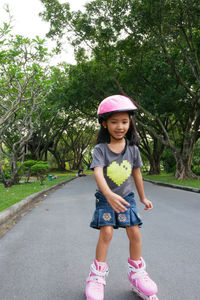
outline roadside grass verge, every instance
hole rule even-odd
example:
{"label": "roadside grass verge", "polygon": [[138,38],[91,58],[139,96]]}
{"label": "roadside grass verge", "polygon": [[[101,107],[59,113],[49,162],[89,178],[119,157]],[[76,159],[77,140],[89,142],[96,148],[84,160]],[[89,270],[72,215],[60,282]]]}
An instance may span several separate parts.
{"label": "roadside grass verge", "polygon": [[143,177],[145,180],[145,178],[150,180],[158,182],[162,182],[171,184],[175,184],[178,185],[191,187],[196,188],[200,188],[200,178],[195,180],[196,179],[191,179],[179,180],[175,179],[175,177],[171,174],[162,173],[159,175],[148,175],[147,173],[143,173]]}
{"label": "roadside grass verge", "polygon": [[63,172],[54,172],[50,173],[53,175],[57,175],[59,177],[50,181],[48,178],[45,180],[43,185],[40,185],[40,181],[38,180],[27,183],[21,183],[17,185],[15,185],[9,188],[4,188],[4,185],[0,183],[0,212],[11,206],[16,203],[35,193],[46,189],[57,184],[71,179],[75,177],[76,172],[65,173]]}

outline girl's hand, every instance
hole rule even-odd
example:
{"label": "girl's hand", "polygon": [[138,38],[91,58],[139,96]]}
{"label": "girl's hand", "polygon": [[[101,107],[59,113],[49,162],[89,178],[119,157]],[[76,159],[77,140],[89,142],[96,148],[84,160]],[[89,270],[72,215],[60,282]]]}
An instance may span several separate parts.
{"label": "girl's hand", "polygon": [[153,205],[151,201],[145,198],[140,201],[145,205],[144,211],[145,210],[151,210],[153,207]]}
{"label": "girl's hand", "polygon": [[110,205],[114,210],[114,211],[118,213],[123,212],[124,212],[128,209],[123,205],[130,206],[130,204],[120,196],[114,193],[108,194],[110,195],[106,197],[106,198]]}

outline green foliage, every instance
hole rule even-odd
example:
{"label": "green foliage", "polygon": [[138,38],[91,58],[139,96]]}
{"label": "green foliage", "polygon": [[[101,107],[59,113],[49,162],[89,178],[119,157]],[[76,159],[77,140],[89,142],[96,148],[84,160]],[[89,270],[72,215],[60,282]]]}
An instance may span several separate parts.
{"label": "green foliage", "polygon": [[198,176],[200,176],[200,165],[193,165],[192,167],[192,171]]}
{"label": "green foliage", "polygon": [[200,176],[200,140],[198,141],[197,142],[195,146],[193,158],[192,165],[192,170],[196,175]]}
{"label": "green foliage", "polygon": [[[4,170],[4,175],[6,179],[10,179],[11,177],[11,171],[10,166],[7,166]],[[0,171],[0,181],[4,180],[3,179]]]}
{"label": "green foliage", "polygon": [[28,160],[24,162],[24,167],[29,168],[30,168],[35,164],[38,162],[34,160]]}
{"label": "green foliage", "polygon": [[37,161],[35,160],[28,160],[24,162],[23,166],[24,172],[25,177],[26,175],[26,183],[28,183],[31,175],[32,175],[31,172],[31,167],[37,163]]}
{"label": "green foliage", "polygon": [[67,161],[65,164],[65,170],[69,170],[68,171],[70,170],[69,163]]}
{"label": "green foliage", "polygon": [[[42,16],[44,20],[49,21],[51,18],[52,22],[49,33],[48,32],[48,37],[54,37],[56,33],[57,34],[58,34],[60,38],[63,34],[63,31],[65,28],[67,21],[67,20],[71,18],[71,15],[69,11],[70,7],[68,3],[67,2],[62,4],[57,0],[41,0],[41,2],[45,5],[47,9],[46,12],[41,13],[40,16]],[[52,18],[52,14],[54,15],[53,20]]]}
{"label": "green foliage", "polygon": [[169,150],[171,149],[165,148],[164,150],[161,158],[163,167],[165,172],[168,173],[175,173],[176,167],[176,162],[174,157],[171,151]]}
{"label": "green foliage", "polygon": [[31,171],[33,175],[34,173],[40,181],[41,185],[42,185],[48,173],[50,168],[47,162],[39,161],[31,167]]}

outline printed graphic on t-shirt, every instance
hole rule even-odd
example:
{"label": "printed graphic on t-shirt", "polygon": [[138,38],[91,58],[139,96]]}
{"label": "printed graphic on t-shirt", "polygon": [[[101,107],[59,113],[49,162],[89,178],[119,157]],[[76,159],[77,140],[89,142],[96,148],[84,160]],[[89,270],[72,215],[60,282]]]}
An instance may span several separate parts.
{"label": "printed graphic on t-shirt", "polygon": [[124,160],[120,163],[122,164],[119,164],[115,161],[112,162],[107,168],[107,175],[115,184],[119,186],[125,182],[129,177],[131,175],[131,171],[132,169],[131,164],[126,160]]}

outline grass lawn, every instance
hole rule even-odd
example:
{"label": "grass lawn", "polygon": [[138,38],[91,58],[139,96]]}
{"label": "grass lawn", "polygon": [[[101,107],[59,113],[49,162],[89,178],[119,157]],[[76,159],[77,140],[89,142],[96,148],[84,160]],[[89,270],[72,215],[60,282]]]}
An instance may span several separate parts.
{"label": "grass lawn", "polygon": [[44,190],[61,182],[63,182],[70,179],[75,177],[76,172],[72,172],[68,173],[64,172],[55,172],[51,173],[58,176],[58,178],[51,181],[47,178],[41,186],[39,181],[35,181],[28,183],[21,183],[17,185],[15,185],[9,188],[4,188],[3,184],[0,183],[0,211],[1,211],[22,200],[28,196],[34,193]]}
{"label": "grass lawn", "polygon": [[200,177],[199,180],[190,179],[180,180],[175,179],[175,177],[171,174],[162,173],[161,175],[147,175],[147,173],[143,173],[143,178],[149,179],[149,180],[161,182],[173,184],[184,186],[187,186],[195,188],[200,188]]}

